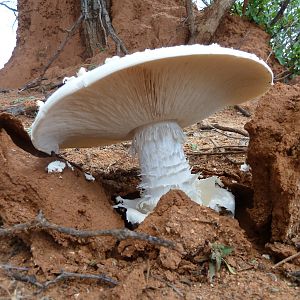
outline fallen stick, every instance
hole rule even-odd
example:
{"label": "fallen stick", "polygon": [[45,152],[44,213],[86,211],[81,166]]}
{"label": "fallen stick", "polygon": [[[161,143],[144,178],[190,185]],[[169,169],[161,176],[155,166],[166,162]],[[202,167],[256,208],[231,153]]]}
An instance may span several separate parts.
{"label": "fallen stick", "polygon": [[238,105],[234,105],[234,108],[241,113],[243,113],[241,114],[247,117],[251,117],[251,113],[245,109]]}
{"label": "fallen stick", "polygon": [[298,252],[297,253],[286,258],[277,263],[273,266],[272,267],[273,269],[276,268],[281,265],[294,259],[298,257],[300,257],[300,251]]}
{"label": "fallen stick", "polygon": [[37,294],[48,288],[49,286],[57,283],[62,280],[78,278],[79,279],[89,279],[100,280],[106,283],[113,285],[113,286],[118,285],[118,281],[115,280],[103,274],[85,274],[79,273],[63,272],[57,276],[57,277],[52,280],[50,280],[43,282],[39,282],[34,275],[26,275],[16,272],[8,272],[8,275],[14,279],[18,281],[23,281],[21,282],[29,283],[37,287],[38,291],[34,294]]}
{"label": "fallen stick", "polygon": [[220,130],[225,131],[236,133],[242,135],[246,137],[250,137],[249,136],[248,132],[237,128],[234,128],[220,125],[215,123],[216,124],[199,125],[198,126],[199,129],[202,130],[212,130],[216,129]]}
{"label": "fallen stick", "polygon": [[191,156],[193,155],[202,156],[206,155],[210,156],[215,155],[232,155],[243,154],[247,153],[247,149],[242,149],[238,151],[231,151],[215,152],[187,152],[186,154]]}
{"label": "fallen stick", "polygon": [[177,293],[180,297],[184,297],[184,294],[173,284],[169,282],[158,276],[151,274],[150,275],[150,276],[159,281],[164,283],[169,287],[173,289],[175,293]]}
{"label": "fallen stick", "polygon": [[98,236],[113,236],[119,240],[132,239],[146,241],[152,244],[169,248],[175,249],[175,243],[153,236],[144,233],[132,231],[125,228],[121,229],[99,230],[78,230],[74,228],[66,227],[51,223],[45,218],[42,212],[39,213],[34,220],[28,223],[23,223],[14,225],[10,227],[4,228],[0,228],[0,236],[9,236],[14,235],[21,232],[40,230],[54,230],[61,233],[73,236],[82,238],[86,238]]}
{"label": "fallen stick", "polygon": [[207,147],[208,148],[200,148],[199,151],[200,152],[208,151],[213,150],[219,150],[223,149],[226,150],[241,151],[246,150],[246,151],[248,150],[248,146],[236,145],[230,145],[228,146],[215,146],[211,148]]}
{"label": "fallen stick", "polygon": [[14,270],[27,271],[30,269],[26,267],[24,267],[15,266],[8,264],[0,264],[0,269],[9,270]]}

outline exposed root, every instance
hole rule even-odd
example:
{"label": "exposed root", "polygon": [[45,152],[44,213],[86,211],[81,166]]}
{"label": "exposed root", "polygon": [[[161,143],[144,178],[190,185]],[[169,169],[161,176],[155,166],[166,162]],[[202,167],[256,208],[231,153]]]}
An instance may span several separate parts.
{"label": "exposed root", "polygon": [[133,239],[146,241],[152,244],[169,248],[175,249],[175,245],[173,242],[166,240],[153,236],[142,233],[129,230],[125,228],[121,229],[101,230],[78,230],[73,228],[60,226],[56,224],[51,223],[47,221],[42,212],[39,213],[34,220],[28,223],[23,223],[14,225],[10,227],[0,228],[0,236],[10,236],[15,235],[21,232],[31,231],[46,230],[53,230],[65,234],[73,236],[82,238],[86,238],[98,236],[112,236],[120,240]]}

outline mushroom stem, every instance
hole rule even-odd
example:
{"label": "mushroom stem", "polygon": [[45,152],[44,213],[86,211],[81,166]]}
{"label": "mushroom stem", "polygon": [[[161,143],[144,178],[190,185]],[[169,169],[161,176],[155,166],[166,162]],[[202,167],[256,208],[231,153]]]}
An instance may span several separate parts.
{"label": "mushroom stem", "polygon": [[137,154],[139,158],[141,171],[141,182],[139,186],[141,193],[141,198],[133,200],[123,199],[118,196],[116,200],[120,203],[114,207],[125,207],[127,211],[126,217],[129,222],[134,223],[140,223],[155,207],[162,196],[172,189],[179,189],[185,192],[195,203],[206,205],[218,211],[223,207],[233,214],[235,205],[233,195],[225,189],[222,188],[222,182],[215,176],[205,179],[199,180],[197,174],[191,174],[190,167],[183,150],[183,145],[185,136],[180,126],[174,121],[166,121],[149,124],[135,129],[131,150],[133,155]]}
{"label": "mushroom stem", "polygon": [[131,149],[133,154],[137,154],[139,158],[141,171],[141,183],[139,186],[142,195],[141,199],[137,199],[136,208],[143,213],[147,213],[153,210],[160,198],[171,189],[179,189],[185,192],[191,199],[200,204],[203,203],[194,183],[197,179],[198,175],[192,175],[189,165],[184,153],[182,144],[184,144],[185,136],[180,126],[175,121],[166,121],[164,122],[159,122],[140,127],[135,130]]}

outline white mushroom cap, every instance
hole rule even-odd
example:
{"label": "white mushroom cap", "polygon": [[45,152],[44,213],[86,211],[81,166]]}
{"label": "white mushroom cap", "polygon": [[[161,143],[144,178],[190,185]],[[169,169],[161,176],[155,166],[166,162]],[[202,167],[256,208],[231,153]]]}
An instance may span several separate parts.
{"label": "white mushroom cap", "polygon": [[132,138],[134,129],[138,127],[158,121],[173,120],[183,127],[193,124],[227,105],[240,103],[256,97],[266,92],[272,83],[273,77],[271,69],[261,60],[252,54],[215,45],[206,46],[200,45],[187,45],[138,52],[121,58],[110,59],[107,63],[68,82],[51,96],[40,110],[32,127],[32,141],[36,148],[47,153],[58,152],[59,148],[76,147],[89,147],[109,144]]}

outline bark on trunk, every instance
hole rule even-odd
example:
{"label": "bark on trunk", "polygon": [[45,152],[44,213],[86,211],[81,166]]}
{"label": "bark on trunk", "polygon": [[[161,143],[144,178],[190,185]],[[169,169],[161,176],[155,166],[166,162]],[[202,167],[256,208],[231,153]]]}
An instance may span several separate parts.
{"label": "bark on trunk", "polygon": [[196,25],[197,24],[194,37],[191,38],[189,43],[209,44],[210,43],[215,32],[221,21],[222,17],[226,14],[236,0],[215,0],[212,5],[211,5],[205,9],[203,14],[198,16],[195,21]]}
{"label": "bark on trunk", "polygon": [[[81,7],[82,13],[84,17],[83,25],[85,42],[87,48],[88,56],[92,56],[98,53],[102,50],[106,48],[107,44],[107,36],[105,28],[103,24],[102,17],[102,12],[103,8],[100,2],[96,0],[81,0]],[[106,1],[102,1],[105,3],[106,5]]]}

